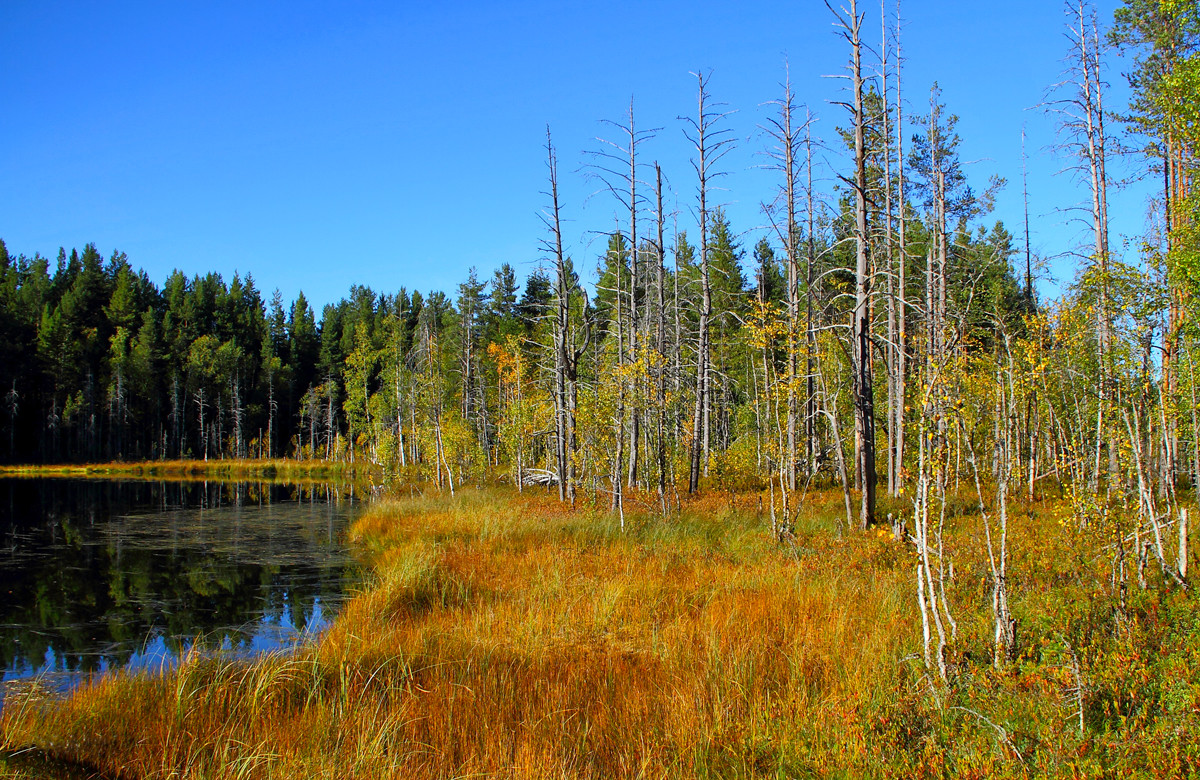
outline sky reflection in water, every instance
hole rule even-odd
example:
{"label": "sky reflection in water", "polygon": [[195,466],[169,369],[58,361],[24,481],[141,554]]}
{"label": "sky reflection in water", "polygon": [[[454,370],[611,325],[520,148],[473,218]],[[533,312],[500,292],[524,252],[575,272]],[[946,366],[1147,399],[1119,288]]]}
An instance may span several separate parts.
{"label": "sky reflection in water", "polygon": [[284,648],[326,627],[357,575],[344,543],[345,529],[359,506],[351,492],[326,486],[304,487],[242,483],[195,483],[0,479],[0,658],[5,682],[40,674],[50,685],[65,689],[86,675],[121,668],[155,671],[171,665],[192,647],[249,655]]}

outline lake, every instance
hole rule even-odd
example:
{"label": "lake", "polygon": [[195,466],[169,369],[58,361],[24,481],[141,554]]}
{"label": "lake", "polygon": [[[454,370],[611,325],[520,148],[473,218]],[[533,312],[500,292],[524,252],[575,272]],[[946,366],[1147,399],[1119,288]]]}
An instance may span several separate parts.
{"label": "lake", "polygon": [[170,666],[191,648],[250,654],[286,648],[326,627],[358,577],[358,570],[345,544],[345,531],[361,505],[352,488],[235,482],[38,479],[0,479],[0,658],[5,682],[38,675],[50,685],[63,691],[90,674],[120,668],[155,670]]}

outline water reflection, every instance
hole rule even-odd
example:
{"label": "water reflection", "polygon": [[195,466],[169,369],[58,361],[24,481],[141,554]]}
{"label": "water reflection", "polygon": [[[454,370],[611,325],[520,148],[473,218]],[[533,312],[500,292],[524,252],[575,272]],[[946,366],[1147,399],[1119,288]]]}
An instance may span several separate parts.
{"label": "water reflection", "polygon": [[122,667],[154,669],[167,665],[195,645],[253,654],[284,646],[324,626],[338,606],[355,574],[343,542],[344,531],[358,505],[353,490],[326,485],[303,486],[251,483],[0,479],[0,650],[4,681],[41,673],[66,688],[81,675]]}

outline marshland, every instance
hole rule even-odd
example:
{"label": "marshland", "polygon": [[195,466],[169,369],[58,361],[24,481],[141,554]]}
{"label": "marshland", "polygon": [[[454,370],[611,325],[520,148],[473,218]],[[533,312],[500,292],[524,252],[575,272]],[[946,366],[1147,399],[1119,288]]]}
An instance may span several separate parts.
{"label": "marshland", "polygon": [[1200,620],[1193,565],[1200,481],[1198,131],[1200,8],[1195,0],[1087,0],[949,5],[922,1],[770,2],[631,5],[629,34],[561,3],[551,15],[526,2],[457,9],[366,3],[331,14],[305,5],[278,19],[248,9],[118,8],[62,16],[49,7],[15,6],[0,29],[10,153],[0,197],[0,658],[0,773],[23,778],[546,777],[1181,777],[1200,773]]}
{"label": "marshland", "polygon": [[842,497],[834,490],[810,495],[784,545],[774,536],[754,494],[709,494],[669,514],[629,513],[624,531],[606,507],[567,509],[551,493],[469,488],[450,495],[379,500],[349,528],[349,541],[365,555],[370,573],[317,640],[248,658],[195,651],[167,673],[119,672],[92,678],[63,699],[33,687],[9,696],[2,719],[10,771],[22,776],[21,750],[28,748],[118,777],[411,777],[998,776],[1184,775],[1194,766],[1197,686],[1191,675],[1198,649],[1194,599],[1151,572],[1147,590],[1113,591],[1102,529],[1070,523],[1069,503],[1057,496],[1011,507],[1011,610],[1020,617],[1017,653],[995,665],[990,573],[979,532],[982,519],[970,498],[954,505],[944,546],[956,563],[944,594],[958,628],[947,652],[949,676],[943,681],[923,663],[914,581],[919,557],[890,531],[837,533]]}

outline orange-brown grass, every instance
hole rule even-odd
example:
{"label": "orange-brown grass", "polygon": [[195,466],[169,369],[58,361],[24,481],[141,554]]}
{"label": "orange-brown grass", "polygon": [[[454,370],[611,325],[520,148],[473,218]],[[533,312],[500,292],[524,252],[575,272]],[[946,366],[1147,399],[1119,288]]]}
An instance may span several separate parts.
{"label": "orange-brown grass", "polygon": [[343,481],[372,481],[382,477],[375,466],[336,461],[316,460],[299,461],[286,459],[215,459],[211,460],[177,460],[115,461],[105,463],[0,465],[0,477],[100,479],[195,481],[219,479],[228,480],[274,480],[292,483],[327,482],[332,479]]}
{"label": "orange-brown grass", "polygon": [[[546,494],[461,491],[457,497],[380,501],[354,525],[351,538],[370,560],[375,575],[315,645],[250,663],[196,655],[167,676],[113,675],[84,686],[64,701],[14,696],[2,715],[5,747],[29,745],[129,777],[501,777],[526,778],[1081,775],[1127,767],[1187,768],[1186,737],[1160,730],[1168,755],[1159,764],[1127,720],[1137,716],[1143,733],[1160,728],[1162,721],[1121,702],[1139,681],[1156,677],[1148,659],[1139,666],[1103,655],[1144,647],[1150,629],[1131,617],[1124,645],[1104,644],[1102,652],[1071,645],[1089,675],[1085,732],[1076,736],[1063,705],[1065,651],[1048,607],[1096,592],[1089,573],[1059,583],[1076,556],[1014,543],[1014,610],[1027,626],[1045,624],[1019,660],[1000,673],[989,669],[989,599],[977,516],[963,513],[951,522],[957,567],[949,592],[961,635],[951,648],[955,679],[943,687],[922,669],[911,551],[880,532],[835,534],[840,495],[810,495],[790,544],[774,541],[753,497],[705,496],[668,519],[632,515],[623,534],[611,515],[566,510]],[[1063,544],[1063,526],[1015,508],[1012,534]],[[1152,639],[1176,642],[1172,670],[1194,672],[1189,635],[1159,631]],[[1172,692],[1183,726],[1192,722],[1190,687]],[[1173,608],[1200,627],[1200,618],[1172,594],[1154,609]]]}

